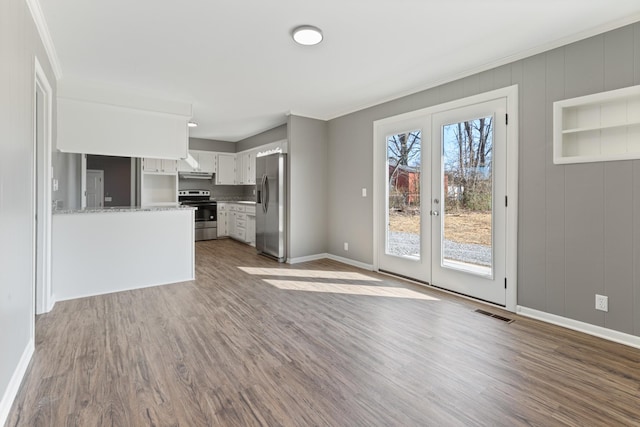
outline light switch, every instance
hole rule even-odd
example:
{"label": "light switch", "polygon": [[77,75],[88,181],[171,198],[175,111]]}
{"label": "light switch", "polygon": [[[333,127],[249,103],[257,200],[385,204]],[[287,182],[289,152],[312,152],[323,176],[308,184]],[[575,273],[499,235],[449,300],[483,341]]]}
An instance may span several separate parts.
{"label": "light switch", "polygon": [[362,197],[367,197],[367,190],[366,188],[362,188]]}
{"label": "light switch", "polygon": [[58,181],[59,180],[54,178],[53,181],[53,192],[58,191],[59,186]]}

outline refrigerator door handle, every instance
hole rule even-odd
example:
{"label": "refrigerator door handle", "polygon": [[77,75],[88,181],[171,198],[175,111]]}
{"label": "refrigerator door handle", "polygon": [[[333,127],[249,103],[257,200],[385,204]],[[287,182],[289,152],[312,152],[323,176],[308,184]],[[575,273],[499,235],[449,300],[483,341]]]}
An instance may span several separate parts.
{"label": "refrigerator door handle", "polygon": [[264,194],[263,199],[264,197],[263,209],[265,213],[268,211],[268,205],[270,200],[269,184],[267,175],[265,173],[263,180],[264,184]]}
{"label": "refrigerator door handle", "polygon": [[265,176],[264,174],[261,178],[261,181],[259,190],[257,192],[257,198],[256,202],[257,204],[261,204],[263,203],[264,195],[264,180]]}

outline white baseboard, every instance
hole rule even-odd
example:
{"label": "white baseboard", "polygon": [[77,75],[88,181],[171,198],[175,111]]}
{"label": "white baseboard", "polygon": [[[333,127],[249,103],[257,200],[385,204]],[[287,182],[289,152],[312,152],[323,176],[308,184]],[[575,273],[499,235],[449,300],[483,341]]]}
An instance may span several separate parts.
{"label": "white baseboard", "polygon": [[326,253],[317,254],[308,256],[287,259],[287,263],[294,264],[324,259],[329,259],[345,264],[364,269],[369,271],[373,271],[373,265],[364,263],[347,258],[331,254]]}
{"label": "white baseboard", "polygon": [[373,271],[373,265],[364,263],[347,258],[331,254],[326,254],[326,258],[339,262],[356,267],[370,271]]}
{"label": "white baseboard", "polygon": [[288,258],[286,262],[289,264],[294,264],[312,261],[323,259],[327,258],[328,254],[324,253],[320,254],[318,254],[301,257],[293,258]]}
{"label": "white baseboard", "polygon": [[0,402],[0,426],[5,425],[10,411],[23,379],[34,351],[34,341],[32,338],[27,345],[12,376],[8,385]]}
{"label": "white baseboard", "polygon": [[622,344],[632,347],[640,349],[640,337],[633,335],[590,324],[560,316],[529,308],[521,306],[517,306],[517,314],[563,327]]}

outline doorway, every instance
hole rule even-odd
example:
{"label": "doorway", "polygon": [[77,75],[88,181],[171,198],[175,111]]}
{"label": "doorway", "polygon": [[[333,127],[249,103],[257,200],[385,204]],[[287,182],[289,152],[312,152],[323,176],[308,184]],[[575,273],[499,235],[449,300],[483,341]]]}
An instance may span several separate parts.
{"label": "doorway", "polygon": [[87,169],[86,174],[86,208],[102,208],[104,205],[104,170],[97,170]]}
{"label": "doorway", "polygon": [[34,178],[33,182],[34,236],[34,301],[36,314],[46,313],[52,309],[54,303],[51,288],[51,235],[52,213],[52,162],[51,158],[52,142],[52,89],[42,68],[36,57],[35,62],[34,102],[34,133],[33,162]]}
{"label": "doorway", "polygon": [[517,179],[517,87],[514,86],[374,122],[374,265],[376,269],[412,279],[514,310],[516,303]]}

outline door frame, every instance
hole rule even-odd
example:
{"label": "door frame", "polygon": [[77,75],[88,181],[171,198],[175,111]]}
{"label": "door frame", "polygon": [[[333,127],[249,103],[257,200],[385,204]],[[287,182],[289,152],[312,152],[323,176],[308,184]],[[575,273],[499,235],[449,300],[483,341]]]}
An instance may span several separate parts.
{"label": "door frame", "polygon": [[92,208],[104,208],[104,170],[100,169],[86,169],[85,175],[85,190],[84,194],[85,200],[86,205],[87,192],[86,187],[86,182],[89,182],[86,178],[90,173],[94,175],[94,173],[98,175],[100,179],[99,178],[100,186],[99,184],[100,191],[100,195],[102,199],[102,203],[101,206],[92,206]]}
{"label": "door frame", "polygon": [[[518,103],[518,84],[432,106],[398,115],[374,121],[373,126],[373,251],[373,266],[375,271],[379,270],[379,243],[384,237],[381,233],[380,221],[384,221],[384,212],[379,208],[384,200],[385,190],[382,185],[382,180],[375,178],[384,173],[382,151],[378,146],[380,141],[384,136],[384,129],[394,122],[407,120],[427,115],[430,122],[433,115],[437,113],[487,101],[498,98],[506,98],[508,119],[507,133],[506,184],[506,194],[508,198],[508,204],[505,227],[506,235],[505,259],[507,283],[505,294],[505,308],[510,311],[515,312],[517,304],[517,267],[518,177],[519,158],[518,149],[519,144]],[[423,170],[423,174],[427,174],[427,170]]]}
{"label": "door frame", "polygon": [[[41,65],[36,56],[34,62],[33,123],[33,180],[32,184],[33,204],[33,266],[32,270],[35,314],[40,314],[50,312],[55,302],[51,284],[51,240],[52,218],[52,138],[53,110],[53,90]],[[42,142],[38,137],[38,123],[37,112],[38,108],[37,95],[38,91],[43,94],[42,106],[43,110],[42,125]],[[43,165],[41,169],[37,168],[39,163]]]}

